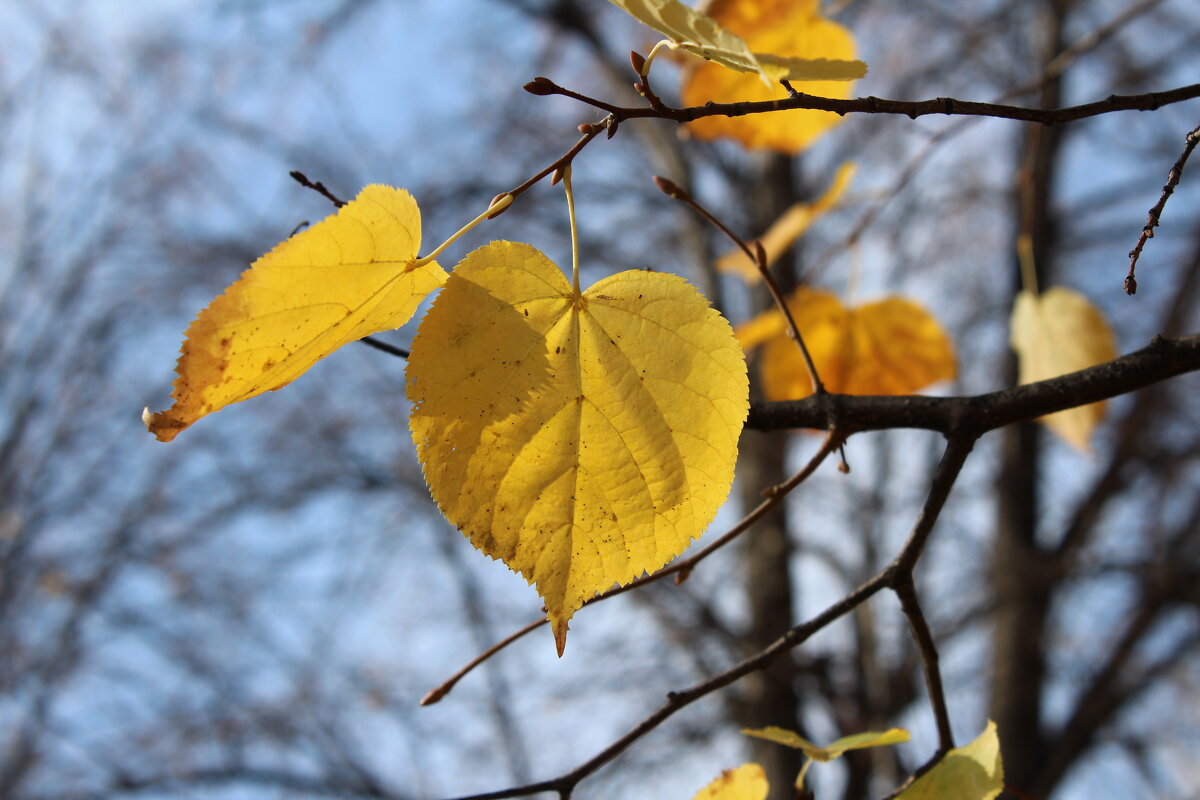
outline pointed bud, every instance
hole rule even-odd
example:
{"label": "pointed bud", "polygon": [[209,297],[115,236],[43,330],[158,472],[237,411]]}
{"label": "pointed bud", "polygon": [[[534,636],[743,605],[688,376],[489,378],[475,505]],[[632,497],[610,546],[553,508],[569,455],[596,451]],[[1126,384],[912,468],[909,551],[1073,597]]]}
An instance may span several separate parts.
{"label": "pointed bud", "polygon": [[487,215],[487,219],[494,219],[504,212],[512,203],[513,199],[513,195],[507,192],[496,195],[489,204],[489,209],[495,209]]}
{"label": "pointed bud", "polygon": [[653,180],[657,188],[665,194],[674,199],[679,199],[687,197],[687,193],[683,189],[673,182],[666,178],[661,176],[654,176]]}
{"label": "pointed bud", "polygon": [[539,76],[523,85],[524,90],[532,94],[540,96],[544,96],[553,94],[556,88],[555,84],[547,78]]}
{"label": "pointed bud", "polygon": [[644,56],[636,51],[630,51],[630,61],[633,69],[639,76],[644,75],[644,69],[646,61]]}

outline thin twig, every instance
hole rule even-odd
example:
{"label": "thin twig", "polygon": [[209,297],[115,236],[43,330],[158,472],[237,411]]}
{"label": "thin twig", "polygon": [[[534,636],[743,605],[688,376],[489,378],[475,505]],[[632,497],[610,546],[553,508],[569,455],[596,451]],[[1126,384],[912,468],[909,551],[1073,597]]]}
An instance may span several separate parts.
{"label": "thin twig", "polygon": [[[754,114],[801,109],[829,111],[843,116],[856,113],[902,115],[914,119],[928,115],[989,117],[1051,125],[1065,123],[1119,111],[1135,110],[1150,111],[1172,104],[1200,97],[1200,84],[1191,84],[1160,92],[1150,92],[1134,95],[1112,95],[1102,100],[1080,105],[1047,109],[983,102],[967,101],[946,97],[917,101],[891,100],[872,96],[850,99],[827,98],[798,92],[793,96],[773,100],[726,103],[707,103],[702,106],[675,108],[613,107],[610,103],[600,107],[617,117],[618,122],[640,118],[655,118],[686,122],[710,116],[738,117]],[[590,104],[589,98],[577,98]]]}
{"label": "thin twig", "polygon": [[331,202],[334,206],[339,208],[347,204],[331,193],[329,189],[320,181],[314,183],[303,173],[298,170],[292,170],[289,174],[293,179],[303,186],[313,190],[320,194]]}
{"label": "thin twig", "polygon": [[569,798],[579,783],[606,764],[614,760],[640,738],[656,728],[686,706],[715,692],[751,673],[763,670],[783,654],[790,651],[833,622],[855,609],[881,590],[893,586],[906,569],[909,574],[962,466],[974,440],[966,435],[951,439],[935,471],[924,507],[906,544],[893,562],[857,588],[813,618],[792,628],[765,649],[730,668],[684,690],[669,692],[664,703],[594,756],[574,769],[554,779],[493,792],[462,797],[456,800],[500,800],[550,791],[557,792],[562,800]]}
{"label": "thin twig", "polygon": [[1159,226],[1161,214],[1179,182],[1185,165],[1192,152],[1200,141],[1200,124],[1187,134],[1183,151],[1169,172],[1167,182],[1164,186],[1159,201],[1149,212],[1147,221],[1134,248],[1129,252],[1130,264],[1124,283],[1125,292],[1130,295],[1136,294],[1137,285],[1135,274],[1136,265],[1146,241],[1154,236],[1154,228]]}
{"label": "thin twig", "polygon": [[938,747],[935,755],[943,755],[954,747],[954,743],[939,665],[939,655],[930,629],[919,604],[912,575],[908,574],[906,579],[898,581],[892,588],[898,598],[919,652],[930,702],[933,712],[938,733]]}
{"label": "thin twig", "polygon": [[767,266],[767,258],[761,242],[756,241],[753,249],[739,236],[697,201],[684,189],[668,179],[661,176],[654,176],[654,182],[658,189],[670,197],[684,203],[715,227],[740,249],[749,259],[755,263],[775,303],[787,322],[789,333],[800,349],[813,389],[813,394],[819,396],[826,395],[826,390],[820,378],[813,360],[797,324],[779,287]]}
{"label": "thin twig", "polygon": [[406,360],[410,354],[408,350],[390,344],[370,336],[358,340],[375,349]]}
{"label": "thin twig", "polygon": [[[810,476],[831,453],[840,448],[844,438],[835,431],[830,431],[819,449],[803,467],[782,483],[764,490],[764,500],[725,533],[693,555],[679,560],[656,572],[592,598],[584,603],[583,608],[660,580],[674,574],[676,585],[683,583],[699,563],[735,539],[780,503],[789,493]],[[503,639],[475,658],[444,683],[429,692],[421,701],[421,705],[433,704],[444,698],[461,678],[499,652],[548,622],[547,617],[542,617]]]}
{"label": "thin twig", "polygon": [[425,706],[435,704],[445,697],[463,677],[497,653],[506,647],[547,622],[547,618],[543,616],[496,643],[484,651],[447,680],[427,693],[420,701],[420,705]]}

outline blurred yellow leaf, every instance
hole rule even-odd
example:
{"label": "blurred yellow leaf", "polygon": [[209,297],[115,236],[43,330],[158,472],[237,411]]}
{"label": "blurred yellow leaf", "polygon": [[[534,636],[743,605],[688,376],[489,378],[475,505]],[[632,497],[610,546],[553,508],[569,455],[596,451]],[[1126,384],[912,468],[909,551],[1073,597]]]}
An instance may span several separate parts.
{"label": "blurred yellow leaf", "polygon": [[[816,0],[715,0],[706,10],[721,25],[744,40],[748,48],[758,52],[829,59],[839,63],[855,63],[855,43],[850,33],[842,25],[820,17]],[[843,119],[838,114],[817,110],[791,110],[735,117],[713,116],[700,118],[687,124],[687,129],[700,139],[733,138],[747,148],[767,148],[790,154],[799,152]],[[781,95],[778,85],[765,84],[751,76],[718,68],[715,64],[700,64],[687,78],[682,90],[682,103],[689,107],[711,102],[721,103],[778,99]],[[837,99],[850,97],[851,83],[842,80],[817,80],[802,87],[805,93]]]}
{"label": "blurred yellow leaf", "polygon": [[749,763],[737,768],[723,771],[721,775],[694,796],[693,800],[766,800],[769,788],[765,772],[759,764]]}
{"label": "blurred yellow leaf", "polygon": [[[1115,338],[1103,314],[1078,292],[1062,287],[1053,287],[1039,295],[1027,290],[1020,292],[1015,301],[1011,318],[1011,343],[1019,359],[1019,383],[1024,384],[1052,378],[1112,360],[1116,357]],[[1092,430],[1105,416],[1105,403],[1096,403],[1048,415],[1040,420],[1059,436],[1081,452],[1088,452]]]}
{"label": "blurred yellow leaf", "polygon": [[[773,51],[753,53],[746,42],[721,26],[710,16],[700,13],[677,0],[609,0],[639,21],[665,35],[673,47],[685,50],[721,66],[744,73],[752,73],[769,87],[784,79],[799,81],[845,81],[862,77],[866,72],[866,65],[859,61],[822,57],[795,57]],[[780,92],[776,87],[774,97]]]}
{"label": "blurred yellow leaf", "polygon": [[970,744],[950,750],[940,762],[899,795],[896,800],[992,800],[1000,794],[1004,787],[1004,773],[995,723],[989,721],[985,731]]}
{"label": "blurred yellow leaf", "polygon": [[404,190],[372,184],[332,216],[291,237],[260,258],[202,312],[188,328],[178,363],[170,410],[142,416],[148,428],[160,441],[169,441],[195,421],[226,406],[287,385],[341,345],[404,324],[423,298],[445,281],[447,275],[436,262],[416,263],[421,234],[420,214],[415,200]]}
{"label": "blurred yellow leaf", "polygon": [[458,266],[420,325],[408,366],[411,429],[430,490],[445,516],[479,549],[524,575],[544,600],[561,655],[570,616],[592,595],[664,565],[704,531],[730,490],[740,431],[748,410],[746,363],[727,323],[696,290],[676,275],[631,270],[605,279],[577,295],[555,264],[530,245],[495,241],[467,256]]}
{"label": "blurred yellow leaf", "polygon": [[[832,393],[906,395],[938,381],[954,378],[956,369],[953,343],[937,321],[915,302],[899,297],[891,297],[847,310],[833,293],[800,287],[786,299],[825,387]],[[747,350],[763,345],[762,376],[764,393],[769,400],[797,399],[809,395],[813,390],[798,346],[790,339],[782,313],[776,308],[762,314],[737,329],[738,339]]]}
{"label": "blurred yellow leaf", "polygon": [[883,732],[865,732],[842,737],[823,748],[816,746],[793,731],[774,726],[759,729],[742,729],[743,734],[767,740],[803,751],[810,758],[816,761],[827,762],[836,759],[849,750],[861,749],[907,742],[910,738],[908,731],[898,728],[893,728]]}
{"label": "blurred yellow leaf", "polygon": [[[766,253],[768,266],[774,263],[799,237],[803,235],[815,220],[837,205],[853,179],[856,168],[855,163],[849,162],[840,166],[833,181],[822,196],[812,203],[796,203],[784,212],[770,227],[760,240]],[[718,270],[736,274],[748,283],[753,283],[762,279],[756,264],[741,249],[734,249],[721,257],[716,263]]]}

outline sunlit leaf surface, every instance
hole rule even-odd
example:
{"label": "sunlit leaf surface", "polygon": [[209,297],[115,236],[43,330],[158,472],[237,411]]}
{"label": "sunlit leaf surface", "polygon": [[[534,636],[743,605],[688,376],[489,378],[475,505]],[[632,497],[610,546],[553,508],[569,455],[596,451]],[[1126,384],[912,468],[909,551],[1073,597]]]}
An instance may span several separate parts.
{"label": "sunlit leaf surface", "polygon": [[592,595],[664,565],[704,531],[730,490],[739,434],[748,409],[745,359],[725,320],[683,278],[663,273],[628,271],[606,278],[577,296],[556,264],[530,245],[496,241],[468,255],[458,266],[420,325],[408,366],[412,432],[431,492],[445,515],[479,550],[502,560],[536,586],[547,608],[560,654],[571,615]]}
{"label": "sunlit leaf surface", "polygon": [[195,421],[226,406],[287,385],[341,345],[408,322],[421,300],[446,280],[446,273],[434,262],[415,265],[421,236],[420,214],[414,198],[403,190],[372,184],[332,216],[295,235],[256,261],[241,277],[199,314],[187,331],[178,362],[171,409],[143,416],[148,428],[162,441],[169,441]]}
{"label": "sunlit leaf surface", "polygon": [[970,744],[952,750],[932,769],[921,777],[897,797],[897,800],[992,800],[1000,794],[1004,787],[1004,773],[996,727],[994,722],[989,721],[985,731]]}

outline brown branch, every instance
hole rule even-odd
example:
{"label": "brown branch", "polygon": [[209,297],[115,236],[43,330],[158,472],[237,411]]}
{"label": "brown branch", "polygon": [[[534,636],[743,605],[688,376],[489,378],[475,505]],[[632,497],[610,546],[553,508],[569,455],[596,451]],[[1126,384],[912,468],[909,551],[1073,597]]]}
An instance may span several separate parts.
{"label": "brown branch", "polygon": [[1127,294],[1132,295],[1136,293],[1137,287],[1135,276],[1136,265],[1146,241],[1154,236],[1154,228],[1159,226],[1161,214],[1179,182],[1185,165],[1192,152],[1200,141],[1200,124],[1187,134],[1183,151],[1170,170],[1159,200],[1148,213],[1148,218],[1135,246],[1129,253],[1130,265],[1123,285]]}
{"label": "brown branch", "polygon": [[939,656],[931,631],[920,607],[911,574],[904,580],[900,580],[892,587],[899,600],[920,655],[927,689],[938,733],[938,747],[934,757],[942,756],[954,747],[954,743],[939,665]]}
{"label": "brown branch", "polygon": [[409,351],[382,341],[370,336],[358,340],[365,344],[375,349],[406,360],[409,356]]}
{"label": "brown branch", "polygon": [[[964,435],[950,439],[945,452],[935,471],[926,501],[907,541],[893,562],[857,588],[813,618],[792,628],[768,647],[728,669],[684,690],[669,692],[664,703],[590,759],[557,778],[498,791],[461,797],[455,800],[499,800],[530,795],[542,792],[557,792],[561,800],[568,800],[579,783],[603,766],[615,759],[635,742],[687,706],[754,672],[762,670],[783,654],[793,649],[827,626],[856,608],[884,588],[894,588],[910,580],[913,568],[975,441],[973,437]],[[930,768],[941,755],[936,755],[924,768]]]}
{"label": "brown branch", "polygon": [[662,176],[654,176],[654,182],[658,189],[670,197],[684,203],[715,227],[746,255],[756,266],[775,304],[785,318],[790,336],[798,345],[815,395],[820,396],[826,394],[826,390],[820,378],[813,359],[783,294],[768,267],[766,253],[760,241],[756,241],[753,251],[746,242],[678,185]]}
{"label": "brown branch", "polygon": [[617,122],[638,118],[655,118],[686,122],[709,116],[735,117],[761,113],[799,109],[822,110],[844,115],[854,113],[903,115],[913,119],[930,115],[991,117],[1051,125],[1075,121],[1118,111],[1132,110],[1149,111],[1171,104],[1200,97],[1200,84],[1192,84],[1161,92],[1152,92],[1135,95],[1111,95],[1104,100],[1068,107],[1044,109],[941,97],[920,101],[889,100],[872,96],[852,99],[834,99],[800,93],[775,100],[727,103],[708,103],[702,106],[678,108],[636,108],[618,107],[563,89],[548,79],[538,77],[537,82],[545,94],[562,94],[606,111],[615,117]]}
{"label": "brown branch", "polygon": [[909,428],[933,430],[949,435],[958,432],[982,433],[1017,422],[1129,393],[1182,374],[1200,370],[1200,333],[1176,339],[1157,337],[1147,347],[1104,364],[1059,377],[983,395],[951,397],[903,396],[858,396],[833,394],[790,401],[753,403],[746,427],[763,431],[799,428],[826,429],[834,420],[845,435],[858,431]]}
{"label": "brown branch", "polygon": [[303,186],[317,192],[330,201],[334,206],[339,208],[347,204],[331,193],[329,189],[320,181],[314,183],[303,173],[298,170],[292,170],[289,174],[293,179]]}

